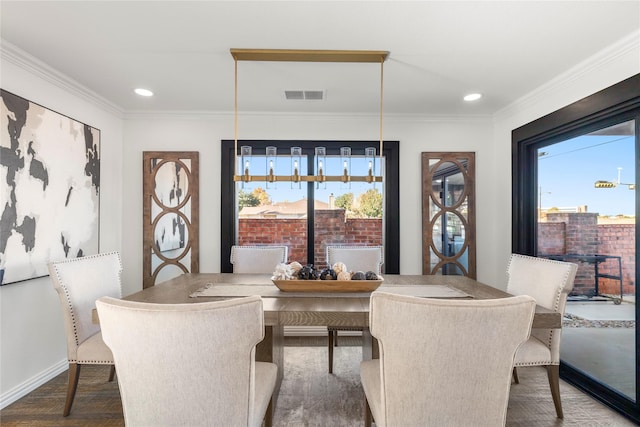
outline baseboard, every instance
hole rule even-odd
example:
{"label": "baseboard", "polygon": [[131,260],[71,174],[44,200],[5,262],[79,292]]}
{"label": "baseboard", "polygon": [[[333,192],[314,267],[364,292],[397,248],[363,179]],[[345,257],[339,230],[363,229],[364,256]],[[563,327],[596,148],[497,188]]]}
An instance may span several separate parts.
{"label": "baseboard", "polygon": [[[327,336],[327,326],[284,326],[284,336]],[[358,336],[362,335],[362,332],[358,331],[340,331],[339,336]]]}
{"label": "baseboard", "polygon": [[0,395],[0,409],[4,409],[5,407],[18,400],[67,370],[68,370],[68,363],[66,358],[33,377]]}

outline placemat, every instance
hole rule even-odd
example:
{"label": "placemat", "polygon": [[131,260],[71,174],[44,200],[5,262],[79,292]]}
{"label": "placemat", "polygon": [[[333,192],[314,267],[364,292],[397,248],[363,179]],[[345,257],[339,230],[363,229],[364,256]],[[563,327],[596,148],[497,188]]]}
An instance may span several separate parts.
{"label": "placemat", "polygon": [[[361,298],[370,296],[370,292],[358,293],[305,292],[282,292],[274,285],[243,285],[220,283],[209,283],[204,287],[191,294],[190,297],[240,297],[254,295],[258,295],[265,298],[282,297],[324,297],[329,298],[342,297]],[[376,290],[396,294],[430,298],[472,298],[469,294],[447,285],[382,285]]]}

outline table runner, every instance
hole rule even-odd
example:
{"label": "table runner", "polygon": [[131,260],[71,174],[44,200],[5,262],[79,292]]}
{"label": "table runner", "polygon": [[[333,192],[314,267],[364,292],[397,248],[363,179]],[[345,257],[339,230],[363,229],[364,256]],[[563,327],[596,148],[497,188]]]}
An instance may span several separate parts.
{"label": "table runner", "polygon": [[[240,297],[254,295],[258,295],[264,298],[287,297],[320,297],[333,298],[337,297],[348,298],[365,298],[370,296],[370,292],[351,293],[333,292],[282,292],[274,285],[243,285],[223,283],[208,283],[207,285],[191,294],[190,297]],[[430,298],[472,298],[469,294],[447,285],[382,285],[376,291],[387,292],[396,294]]]}

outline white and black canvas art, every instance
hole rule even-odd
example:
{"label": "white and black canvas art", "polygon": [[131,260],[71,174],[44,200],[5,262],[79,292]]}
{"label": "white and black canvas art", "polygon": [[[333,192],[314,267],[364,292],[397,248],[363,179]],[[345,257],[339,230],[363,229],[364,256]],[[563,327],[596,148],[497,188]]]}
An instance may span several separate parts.
{"label": "white and black canvas art", "polygon": [[0,89],[0,265],[0,284],[7,284],[47,275],[47,262],[52,261],[98,253],[99,219],[100,159],[100,131],[6,91]]}

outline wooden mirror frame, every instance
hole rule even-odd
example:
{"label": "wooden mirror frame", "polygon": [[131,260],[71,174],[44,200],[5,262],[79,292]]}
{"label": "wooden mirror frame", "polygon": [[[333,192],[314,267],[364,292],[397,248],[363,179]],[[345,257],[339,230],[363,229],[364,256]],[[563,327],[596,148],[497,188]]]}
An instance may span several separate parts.
{"label": "wooden mirror frame", "polygon": [[[155,286],[159,271],[168,266],[176,266],[185,273],[199,273],[199,152],[179,152],[153,151],[151,152],[143,152],[143,288]],[[188,186],[182,200],[175,206],[166,206],[159,201],[156,194],[156,176],[161,167],[171,161],[181,165],[187,177]],[[154,230],[160,218],[166,214],[176,214],[184,221],[187,232],[187,238],[181,254],[174,258],[163,255],[156,243]],[[154,269],[152,265],[153,255],[157,256],[162,262]],[[160,212],[152,218],[152,208],[154,204],[159,207]],[[183,260],[189,253],[191,262],[186,266]],[[184,160],[189,160],[189,166],[185,164]],[[154,164],[153,160],[158,160]],[[188,211],[184,210],[188,207]]]}
{"label": "wooden mirror frame", "polygon": [[[423,231],[422,244],[423,274],[443,274],[438,272],[446,265],[454,265],[461,269],[465,276],[476,279],[476,264],[475,177],[475,152],[422,152],[422,217]],[[435,248],[433,243],[435,218],[431,219],[431,200],[441,207],[442,215],[452,213],[459,217],[465,228],[465,240],[459,252],[451,256],[445,256]],[[433,196],[433,180],[436,175],[437,166],[447,162],[457,165],[464,178],[464,190],[458,201],[451,206],[442,206]],[[431,256],[432,252],[441,260],[431,269]],[[467,201],[466,206],[468,210],[465,216],[457,209],[462,206],[465,197]],[[467,267],[463,266],[459,260],[466,250],[467,252]],[[439,161],[431,167],[429,162],[434,160]]]}

